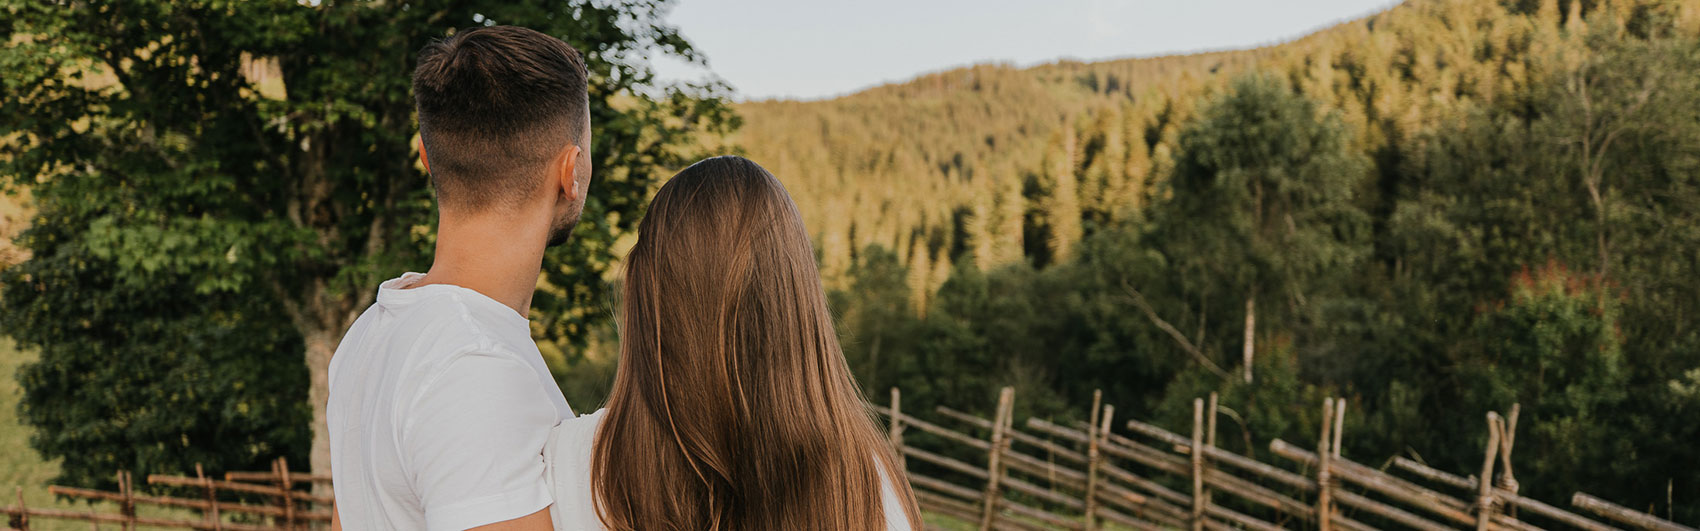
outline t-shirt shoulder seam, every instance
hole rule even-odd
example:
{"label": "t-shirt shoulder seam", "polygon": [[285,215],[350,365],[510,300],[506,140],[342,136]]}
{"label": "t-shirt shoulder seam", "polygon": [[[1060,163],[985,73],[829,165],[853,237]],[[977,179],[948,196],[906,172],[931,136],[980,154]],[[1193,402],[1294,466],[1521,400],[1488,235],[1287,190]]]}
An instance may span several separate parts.
{"label": "t-shirt shoulder seam", "polygon": [[418,393],[411,397],[406,405],[410,407],[423,395],[423,391],[435,384],[438,379],[446,373],[449,366],[467,356],[480,355],[492,355],[506,358],[529,366],[520,354],[509,348],[507,344],[490,331],[489,327],[471,314],[471,306],[460,293],[448,292],[438,296],[449,298],[454,302],[454,314],[450,319],[456,319],[466,326],[465,332],[468,336],[461,346],[446,356],[438,363],[429,365],[431,372],[422,375]]}
{"label": "t-shirt shoulder seam", "polygon": [[472,311],[474,304],[466,298],[465,294],[454,291],[446,291],[429,294],[414,305],[431,304],[429,300],[447,299],[453,303],[453,313],[447,318],[455,320],[466,327],[465,332],[475,338],[482,340],[497,340],[497,335],[491,332],[490,327],[483,321],[473,316]]}
{"label": "t-shirt shoulder seam", "polygon": [[474,317],[471,311],[472,305],[464,297],[462,293],[450,292],[442,294],[455,303],[455,315],[468,329],[468,333],[474,338],[483,343],[501,343],[496,334],[492,333],[486,323]]}

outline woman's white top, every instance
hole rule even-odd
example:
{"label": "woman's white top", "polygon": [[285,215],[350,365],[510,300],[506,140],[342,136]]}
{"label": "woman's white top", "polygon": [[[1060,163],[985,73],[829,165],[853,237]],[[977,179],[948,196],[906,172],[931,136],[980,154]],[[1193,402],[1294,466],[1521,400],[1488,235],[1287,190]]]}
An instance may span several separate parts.
{"label": "woman's white top", "polygon": [[[596,432],[605,416],[605,408],[593,413],[564,420],[554,428],[544,449],[546,475],[555,500],[549,511],[556,531],[601,531],[605,529],[597,515],[591,485],[590,471]],[[901,503],[882,469],[881,501],[884,511],[887,531],[912,531]]]}

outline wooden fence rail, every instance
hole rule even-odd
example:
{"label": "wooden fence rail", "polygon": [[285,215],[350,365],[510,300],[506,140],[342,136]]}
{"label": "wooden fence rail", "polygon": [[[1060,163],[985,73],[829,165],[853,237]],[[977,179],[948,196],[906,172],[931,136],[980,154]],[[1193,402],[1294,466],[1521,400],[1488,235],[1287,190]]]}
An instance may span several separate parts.
{"label": "wooden fence rail", "polygon": [[[1518,407],[1510,415],[1486,414],[1489,437],[1480,474],[1459,476],[1404,458],[1391,459],[1392,468],[1462,497],[1456,497],[1342,456],[1347,401],[1331,398],[1324,401],[1321,431],[1313,451],[1278,439],[1270,441],[1269,450],[1295,469],[1227,451],[1216,446],[1216,396],[1195,399],[1191,431],[1187,436],[1136,420],[1121,421],[1128,434],[1111,431],[1113,410],[1096,391],[1087,422],[1066,426],[1039,417],[1013,422],[1013,389],[1003,389],[991,419],[940,405],[932,413],[966,428],[958,430],[900,411],[896,388],[890,408],[875,407],[891,421],[891,441],[898,454],[909,458],[909,476],[923,510],[964,520],[979,529],[1165,529],[1274,531],[1296,529],[1359,531],[1387,528],[1423,530],[1534,531],[1546,528],[1615,531],[1620,527],[1520,495],[1510,469]],[[1700,531],[1577,493],[1571,504],[1629,528],[1662,531]],[[938,437],[930,440],[901,437],[909,427]]]}
{"label": "wooden fence rail", "polygon": [[[131,474],[120,470],[117,477],[118,490],[114,492],[54,485],[47,488],[54,495],[89,501],[116,502],[118,513],[26,507],[23,501],[23,489],[17,489],[17,504],[0,509],[7,517],[7,529],[26,531],[31,529],[31,519],[56,519],[88,522],[97,529],[103,524],[112,524],[124,531],[140,528],[191,529],[222,531],[260,531],[322,529],[329,525],[331,499],[296,490],[294,486],[329,482],[318,477],[289,471],[285,459],[274,461],[271,472],[229,472],[223,481],[210,479],[197,465],[197,477],[152,475],[147,478],[149,484],[201,489],[201,496],[195,499],[179,497],[134,494]],[[200,520],[139,516],[137,506],[152,506],[192,510],[200,513]],[[265,496],[272,501],[269,505],[220,500],[219,491]]]}
{"label": "wooden fence rail", "polygon": [[[1514,404],[1509,415],[1487,414],[1488,439],[1481,472],[1463,477],[1400,456],[1388,461],[1391,469],[1411,475],[1409,480],[1342,456],[1346,400],[1326,398],[1315,450],[1276,439],[1267,448],[1287,466],[1230,452],[1216,446],[1217,397],[1196,399],[1187,436],[1136,420],[1123,420],[1124,434],[1113,430],[1115,409],[1096,391],[1085,422],[1065,426],[1039,417],[1016,423],[1014,390],[1003,388],[990,419],[941,405],[932,411],[938,422],[903,412],[901,392],[893,388],[888,407],[874,407],[889,420],[887,435],[923,509],[985,529],[1041,530],[1160,529],[1277,531],[1299,529],[1354,531],[1395,528],[1437,531],[1473,528],[1479,531],[1533,531],[1547,528],[1613,531],[1623,528],[1659,531],[1700,531],[1577,492],[1570,505],[1604,519],[1590,518],[1519,494],[1511,469],[1518,409]],[[228,472],[218,481],[197,470],[195,476],[148,475],[148,484],[200,490],[199,498],[135,495],[130,474],[119,472],[117,492],[57,486],[48,487],[54,495],[117,504],[116,513],[26,507],[19,488],[16,505],[1,508],[10,529],[29,530],[31,519],[61,519],[113,525],[126,531],[140,527],[244,531],[323,529],[329,523],[331,498],[304,490],[330,482],[328,477],[292,472],[281,458],[266,472]],[[201,519],[139,517],[137,506],[167,507],[198,512]],[[908,437],[910,429],[933,437]],[[268,503],[247,503],[257,497]]]}
{"label": "wooden fence rail", "polygon": [[1663,520],[1651,515],[1623,507],[1578,491],[1573,496],[1572,505],[1607,517],[1613,520],[1636,527],[1661,531],[1696,531],[1694,528]]}

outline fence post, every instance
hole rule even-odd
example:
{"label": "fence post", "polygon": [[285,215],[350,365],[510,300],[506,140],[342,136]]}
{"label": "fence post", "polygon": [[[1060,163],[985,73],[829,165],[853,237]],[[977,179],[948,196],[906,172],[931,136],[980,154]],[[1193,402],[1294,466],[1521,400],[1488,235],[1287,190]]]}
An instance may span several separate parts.
{"label": "fence post", "polygon": [[[1218,403],[1218,392],[1212,392],[1208,395],[1206,425],[1205,446],[1211,448],[1216,447],[1216,442]],[[1205,506],[1207,509],[1213,501],[1212,490],[1207,486],[1205,486],[1204,494]]]}
{"label": "fence post", "polygon": [[[1520,411],[1520,404],[1514,403],[1509,413],[1501,425],[1502,436],[1500,441],[1501,471],[1497,486],[1513,495],[1518,494],[1520,487],[1514,476],[1512,468],[1512,456],[1517,422]],[[1514,519],[1517,514],[1515,504],[1506,504],[1505,509],[1506,513]]]}
{"label": "fence post", "polygon": [[1088,439],[1087,466],[1087,480],[1084,499],[1083,526],[1084,531],[1095,531],[1097,526],[1096,517],[1096,497],[1100,436],[1097,427],[1100,423],[1102,393],[1101,389],[1094,391],[1092,409],[1089,415],[1091,419],[1087,435]]}
{"label": "fence post", "polygon": [[1216,443],[1218,404],[1218,392],[1212,392],[1208,396],[1207,417],[1206,446],[1215,447]]}
{"label": "fence post", "polygon": [[1317,471],[1318,493],[1316,513],[1319,531],[1332,531],[1332,485],[1331,464],[1333,453],[1329,447],[1331,442],[1332,422],[1334,418],[1334,398],[1325,398],[1317,453],[1319,466]]}
{"label": "fence post", "polygon": [[1499,453],[1499,444],[1501,439],[1499,417],[1497,413],[1489,411],[1486,416],[1489,429],[1489,435],[1481,474],[1477,482],[1478,488],[1478,499],[1476,503],[1477,517],[1477,531],[1488,531],[1495,499],[1492,490],[1492,474],[1494,466],[1495,458]]}
{"label": "fence post", "polygon": [[[1113,405],[1105,405],[1102,410],[1101,423],[1097,428],[1097,438],[1100,447],[1110,434],[1111,424],[1112,419],[1115,409]],[[1103,460],[1102,455],[1103,451],[1099,449],[1096,453],[1089,470],[1095,476],[1102,465]],[[1096,517],[1096,513],[1092,516]]]}
{"label": "fence post", "polygon": [[130,472],[122,470],[117,473],[121,497],[120,510],[125,519],[121,525],[121,529],[128,531],[136,530],[136,520],[137,516],[135,506],[131,476]]}
{"label": "fence post", "polygon": [[988,460],[988,478],[983,500],[983,511],[979,529],[983,531],[989,531],[994,521],[1001,496],[999,492],[999,485],[1003,470],[1001,459],[1007,440],[1007,431],[1011,422],[1014,391],[1012,387],[1003,387],[1000,392],[998,405],[993,422],[993,429]]}
{"label": "fence post", "polygon": [[205,520],[209,522],[214,530],[222,530],[222,520],[216,498],[216,489],[211,480],[204,474],[203,465],[197,462],[196,467],[197,476],[206,492],[205,496],[208,503],[208,507],[207,511],[203,513]]}
{"label": "fence post", "polygon": [[1342,439],[1344,428],[1344,416],[1346,408],[1346,400],[1343,398],[1335,398],[1334,403],[1335,415],[1333,425],[1331,426],[1332,436],[1331,450],[1336,461],[1341,457],[1342,447]]}
{"label": "fence post", "polygon": [[17,505],[14,512],[9,513],[9,525],[21,531],[28,531],[29,527],[28,509],[25,505],[23,493],[23,489],[21,486],[16,488],[17,501]]}
{"label": "fence post", "polygon": [[1190,465],[1192,489],[1191,494],[1192,505],[1189,525],[1192,531],[1203,531],[1205,511],[1208,500],[1204,488],[1203,474],[1204,400],[1195,398],[1193,402],[1193,425],[1190,444]]}
{"label": "fence post", "polygon": [[906,456],[903,451],[902,427],[902,416],[900,410],[900,389],[894,386],[890,390],[889,440],[894,452],[897,467],[901,470],[906,472]]}
{"label": "fence post", "polygon": [[282,492],[281,501],[284,512],[284,518],[286,527],[293,530],[297,527],[293,499],[293,482],[286,457],[280,457],[272,463],[276,470],[276,476],[282,486]]}

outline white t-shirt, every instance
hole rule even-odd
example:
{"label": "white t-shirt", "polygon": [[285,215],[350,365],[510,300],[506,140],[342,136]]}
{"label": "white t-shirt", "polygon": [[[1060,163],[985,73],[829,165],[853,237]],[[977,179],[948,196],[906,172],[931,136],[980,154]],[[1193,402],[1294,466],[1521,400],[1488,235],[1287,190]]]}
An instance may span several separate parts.
{"label": "white t-shirt", "polygon": [[574,415],[546,367],[530,335],[528,320],[511,308],[470,289],[442,284],[405,289],[424,275],[409,273],[381,284],[376,300],[357,320],[342,341],[330,363],[327,415],[336,506],[344,529],[455,531],[522,517],[551,504],[542,452],[553,425]]}
{"label": "white t-shirt", "polygon": [[[601,409],[594,413],[562,421],[550,434],[544,453],[555,504],[550,509],[555,531],[601,531],[605,529],[596,513],[590,473],[595,437],[607,409]],[[912,531],[903,507],[881,466],[881,502],[888,531]]]}

